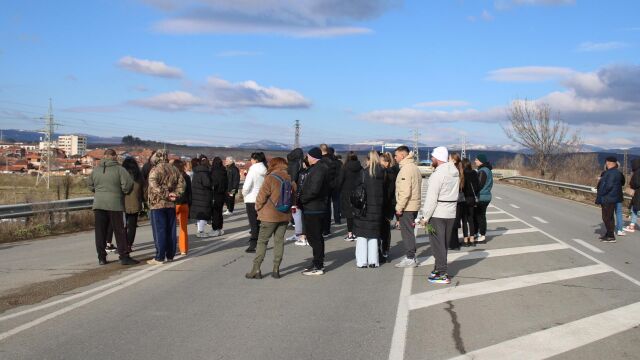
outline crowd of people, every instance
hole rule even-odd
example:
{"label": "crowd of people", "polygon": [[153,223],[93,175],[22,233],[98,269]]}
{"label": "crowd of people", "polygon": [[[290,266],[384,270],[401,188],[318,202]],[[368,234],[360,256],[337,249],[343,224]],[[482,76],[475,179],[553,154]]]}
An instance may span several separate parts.
{"label": "crowd of people", "polygon": [[[313,260],[301,274],[312,276],[325,274],[325,237],[332,233],[332,224],[339,225],[346,219],[347,234],[343,240],[355,243],[355,263],[358,268],[375,268],[390,261],[391,232],[394,227],[400,230],[405,255],[394,265],[400,268],[417,266],[416,249],[416,226],[431,229],[431,247],[436,265],[428,280],[435,283],[450,283],[447,271],[447,251],[486,241],[486,210],[491,200],[493,177],[490,164],[485,155],[479,154],[475,160],[476,170],[469,160],[448,152],[444,147],[435,148],[431,154],[434,171],[429,180],[425,201],[422,201],[422,177],[412,152],[405,146],[398,147],[394,153],[370,151],[362,161],[355,152],[348,152],[344,160],[329,146],[323,144],[305,152],[299,148],[290,152],[286,158],[275,157],[268,160],[263,152],[253,152],[250,157],[251,165],[240,190],[240,173],[232,158],[197,156],[188,163],[176,159],[170,164],[165,150],[156,150],[141,170],[133,159],[127,157],[120,166],[112,149],[106,150],[101,164],[88,179],[89,188],[95,192],[94,211],[96,223],[95,238],[99,264],[106,264],[106,244],[114,233],[121,264],[128,265],[139,263],[130,257],[135,239],[138,214],[145,206],[148,210],[156,252],[154,258],[146,262],[154,265],[173,261],[177,254],[187,255],[189,250],[188,221],[195,220],[198,238],[223,236],[224,215],[233,215],[237,193],[241,191],[250,228],[246,252],[255,254],[252,269],[246,274],[247,278],[262,279],[261,267],[269,240],[274,239],[273,277],[279,278],[287,226],[293,222],[295,232],[288,240],[295,241],[295,245],[312,247]],[[462,228],[463,240],[458,237],[458,228]],[[210,221],[211,231],[205,229]]]}
{"label": "crowd of people", "polygon": [[624,227],[623,214],[624,190],[626,182],[625,176],[619,169],[619,162],[615,156],[606,157],[604,169],[599,178],[597,189],[596,204],[600,205],[605,232],[600,238],[601,242],[616,243],[616,236],[624,236],[628,232],[634,232],[640,229],[640,224],[637,220],[640,215],[640,172],[640,159],[635,159],[632,163],[632,168],[633,174],[630,180],[629,189],[633,195],[629,208],[631,215],[631,220],[628,226]]}

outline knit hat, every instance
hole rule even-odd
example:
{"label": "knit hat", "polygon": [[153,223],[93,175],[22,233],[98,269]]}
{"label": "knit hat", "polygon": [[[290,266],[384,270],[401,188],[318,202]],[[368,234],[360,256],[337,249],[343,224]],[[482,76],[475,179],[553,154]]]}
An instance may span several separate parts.
{"label": "knit hat", "polygon": [[606,158],[607,163],[608,162],[612,162],[617,163],[617,158],[614,156],[610,156]]}
{"label": "knit hat", "polygon": [[310,149],[307,154],[311,157],[318,160],[322,158],[322,152],[319,147],[315,147],[311,149]]}
{"label": "knit hat", "polygon": [[447,150],[446,147],[442,147],[437,147],[432,151],[431,156],[438,160],[442,162],[448,162],[449,155]]}
{"label": "knit hat", "polygon": [[485,154],[481,153],[477,155],[476,158],[478,160],[483,164],[487,164],[488,162],[487,156]]}

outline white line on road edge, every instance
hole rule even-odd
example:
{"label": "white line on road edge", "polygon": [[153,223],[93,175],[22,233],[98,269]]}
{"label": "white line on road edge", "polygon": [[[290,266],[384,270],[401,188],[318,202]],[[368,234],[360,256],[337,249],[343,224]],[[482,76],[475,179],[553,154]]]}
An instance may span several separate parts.
{"label": "white line on road edge", "polygon": [[530,228],[518,229],[496,230],[491,230],[486,232],[486,236],[493,236],[510,235],[526,233],[537,232],[540,230],[534,227],[528,227]]}
{"label": "white line on road edge", "polygon": [[488,211],[487,210],[486,215],[499,214],[505,214],[505,212],[503,211]]}
{"label": "white line on road edge", "polygon": [[492,220],[487,220],[487,223],[494,223],[511,222],[515,222],[520,221],[517,219],[490,219]]}
{"label": "white line on road edge", "polygon": [[614,335],[633,328],[640,324],[640,302],[639,302],[548,329],[510,340],[456,357],[454,359],[542,359],[549,358]]}
{"label": "white line on road edge", "polygon": [[497,196],[496,195],[496,199],[501,200],[504,198]]}
{"label": "white line on road edge", "polygon": [[438,290],[425,292],[409,296],[409,310],[415,310],[454,300],[512,290],[581,277],[610,272],[610,269],[606,266],[598,264],[587,266],[560,270],[492,280],[455,287],[450,287]]}
{"label": "white line on road edge", "polygon": [[[448,255],[448,262],[460,261],[498,257],[534,253],[567,249],[567,246],[561,244],[557,244],[553,244],[539,245],[507,248],[475,251],[466,252],[450,253]],[[419,262],[419,266],[433,265],[435,261],[432,256]]]}
{"label": "white line on road edge", "polygon": [[514,204],[510,204],[511,207],[517,209],[521,208],[519,206]]}
{"label": "white line on road edge", "polygon": [[[159,267],[161,268],[153,274],[158,273],[176,265],[180,264],[192,259],[192,257],[187,257],[182,260],[178,260],[170,265],[156,265],[142,269],[126,276],[102,285],[61,299],[47,303],[21,311],[0,317],[0,322],[41,310],[66,302],[77,299],[96,292],[125,284],[130,280],[139,276],[146,278],[145,274],[154,270]],[[202,248],[192,251],[190,255],[191,256],[195,255],[201,252],[210,250],[222,245],[227,241],[234,240],[246,234],[249,231],[244,231],[232,235],[228,238]],[[0,341],[4,338],[0,337]]]}
{"label": "white line on road edge", "polygon": [[[611,271],[628,280],[634,284],[640,287],[640,281],[625,273],[609,265],[589,254],[564,241],[563,241],[552,235],[542,230],[538,229],[541,233],[553,240],[557,242],[565,245],[576,252],[589,259],[599,264],[609,267]],[[519,220],[529,227],[535,227],[521,219]],[[507,215],[518,218],[512,214],[505,212]]]}
{"label": "white line on road edge", "polygon": [[573,239],[573,241],[574,241],[585,247],[590,250],[597,253],[604,253],[604,251],[590,244],[585,241],[578,239]]}
{"label": "white line on road edge", "polygon": [[541,223],[546,224],[549,222],[539,217],[535,216],[533,216],[534,219]]}
{"label": "white line on road edge", "polygon": [[403,360],[406,343],[406,334],[408,326],[409,315],[408,300],[410,296],[415,268],[412,267],[404,269],[403,278],[399,298],[395,325],[394,327],[390,350],[389,356],[389,360]]}

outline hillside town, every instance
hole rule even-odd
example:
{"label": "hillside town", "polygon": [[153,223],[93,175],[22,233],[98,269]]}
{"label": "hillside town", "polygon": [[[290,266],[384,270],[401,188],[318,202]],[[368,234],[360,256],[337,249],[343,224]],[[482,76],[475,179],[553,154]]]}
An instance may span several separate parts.
{"label": "hillside town", "polygon": [[[57,140],[50,143],[42,141],[38,143],[30,143],[16,142],[12,143],[0,142],[0,172],[9,173],[36,174],[41,171],[45,171],[47,151],[51,151],[51,165],[49,170],[52,176],[59,175],[72,174],[89,175],[95,167],[99,165],[104,153],[105,147],[96,147],[90,148],[85,135],[59,135]],[[125,146],[114,147],[120,161],[131,156],[141,166],[149,159],[154,149],[146,148],[132,148]],[[236,163],[243,175],[248,168],[248,162],[240,159]],[[175,154],[169,154],[169,161],[180,159],[188,163],[191,159],[185,156],[179,156]]]}

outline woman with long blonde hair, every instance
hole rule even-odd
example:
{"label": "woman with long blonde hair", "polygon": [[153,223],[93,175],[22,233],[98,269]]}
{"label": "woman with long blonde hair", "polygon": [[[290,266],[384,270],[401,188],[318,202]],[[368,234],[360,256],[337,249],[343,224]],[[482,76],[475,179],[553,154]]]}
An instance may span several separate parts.
{"label": "woman with long blonde hair", "polygon": [[354,227],[353,232],[356,237],[356,265],[360,268],[364,268],[369,267],[373,268],[379,266],[378,241],[381,237],[381,225],[384,220],[383,206],[384,200],[383,184],[384,178],[383,170],[380,165],[380,159],[378,153],[372,150],[367,157],[367,166],[361,171],[359,181],[357,187],[364,188],[366,195],[366,199],[364,211],[360,212],[356,211],[354,218]]}

